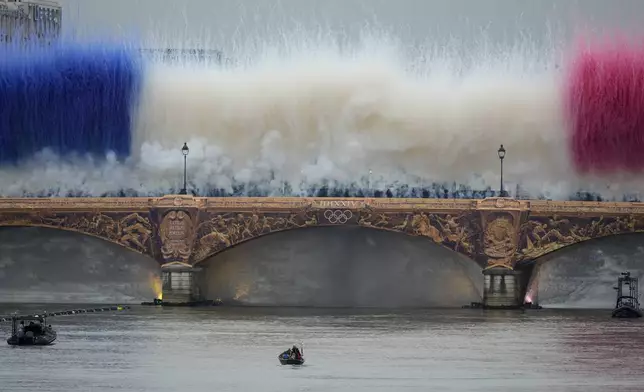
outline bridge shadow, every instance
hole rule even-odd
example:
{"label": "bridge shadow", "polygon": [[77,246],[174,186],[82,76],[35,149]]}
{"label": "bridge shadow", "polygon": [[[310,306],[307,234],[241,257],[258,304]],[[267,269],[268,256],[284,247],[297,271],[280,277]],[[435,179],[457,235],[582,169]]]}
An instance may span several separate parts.
{"label": "bridge shadow", "polygon": [[598,308],[610,308],[614,307],[615,293],[613,288],[620,273],[627,270],[636,276],[644,277],[644,233],[627,233],[593,239],[568,246],[547,254],[534,260],[524,261],[517,264],[517,269],[523,271],[527,281],[526,300],[538,301],[540,305],[549,307]]}
{"label": "bridge shadow", "polygon": [[75,303],[89,303],[140,302],[154,297],[156,289],[153,276],[159,274],[160,266],[153,259],[114,243],[81,233],[41,227],[0,227],[0,302]]}
{"label": "bridge shadow", "polygon": [[251,305],[342,307],[423,307],[458,306],[481,299],[483,281],[480,266],[465,256],[435,243],[427,238],[410,236],[406,234],[355,226],[327,226],[285,231],[258,238],[225,250],[199,264],[204,270],[202,274],[202,286],[208,298],[220,297],[225,300],[234,300]]}

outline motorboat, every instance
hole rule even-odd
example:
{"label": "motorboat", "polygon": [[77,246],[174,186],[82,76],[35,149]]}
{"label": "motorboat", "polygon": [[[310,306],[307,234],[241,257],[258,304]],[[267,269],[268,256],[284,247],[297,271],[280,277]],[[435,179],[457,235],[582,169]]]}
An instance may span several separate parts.
{"label": "motorboat", "polygon": [[300,365],[304,364],[305,360],[303,357],[299,359],[293,358],[288,356],[288,355],[284,353],[280,356],[279,360],[282,366],[283,365]]}
{"label": "motorboat", "polygon": [[617,290],[617,295],[616,306],[612,313],[612,318],[638,318],[642,317],[642,312],[639,305],[638,283],[638,279],[630,276],[630,272],[621,273],[622,276],[618,278],[618,285],[613,289]]}
{"label": "motorboat", "polygon": [[612,315],[613,318],[638,318],[642,317],[642,311],[640,310],[627,305],[623,305],[613,310]]}
{"label": "motorboat", "polygon": [[14,346],[44,346],[52,344],[57,339],[57,333],[51,326],[46,323],[47,320],[46,316],[34,315],[36,316],[14,316],[11,318],[12,326],[12,334],[7,340],[7,344]]}
{"label": "motorboat", "polygon": [[281,353],[278,357],[281,365],[303,365],[305,361],[303,354],[303,345],[300,346],[294,345],[293,348],[287,350]]}

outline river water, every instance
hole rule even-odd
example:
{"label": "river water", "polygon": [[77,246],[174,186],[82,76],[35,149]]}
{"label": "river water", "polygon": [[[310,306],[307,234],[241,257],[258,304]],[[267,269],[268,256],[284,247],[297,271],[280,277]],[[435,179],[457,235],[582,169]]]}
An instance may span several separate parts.
{"label": "river water", "polygon": [[[610,311],[566,310],[549,310],[521,312],[466,310],[412,310],[269,308],[147,308],[138,306],[123,312],[58,317],[50,319],[60,334],[56,344],[48,347],[16,348],[0,344],[0,389],[4,392],[41,390],[50,392],[89,391],[149,391],[153,392],[224,391],[493,391],[644,391],[644,324],[640,321],[610,319]],[[303,342],[307,363],[302,367],[280,366],[276,355],[295,342]],[[38,309],[43,307],[13,304],[0,306],[0,313]],[[49,305],[48,310],[71,309],[70,305]],[[4,335],[10,332],[8,322],[1,325]]]}

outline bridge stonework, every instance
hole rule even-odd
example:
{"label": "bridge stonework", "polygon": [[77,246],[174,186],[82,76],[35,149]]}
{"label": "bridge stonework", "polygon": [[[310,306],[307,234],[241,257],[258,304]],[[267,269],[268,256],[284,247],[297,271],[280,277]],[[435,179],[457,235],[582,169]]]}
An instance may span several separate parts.
{"label": "bridge stonework", "polygon": [[[181,266],[191,268],[220,252],[244,242],[275,232],[313,227],[350,225],[402,233],[425,238],[470,258],[486,270],[513,270],[518,262],[532,260],[564,247],[595,238],[625,233],[644,232],[644,203],[590,202],[564,202],[494,198],[479,200],[453,199],[317,198],[206,198],[181,195],[171,195],[158,198],[0,198],[0,226],[39,226],[78,232],[101,238],[154,258],[163,267]],[[487,279],[493,284],[495,277]]]}

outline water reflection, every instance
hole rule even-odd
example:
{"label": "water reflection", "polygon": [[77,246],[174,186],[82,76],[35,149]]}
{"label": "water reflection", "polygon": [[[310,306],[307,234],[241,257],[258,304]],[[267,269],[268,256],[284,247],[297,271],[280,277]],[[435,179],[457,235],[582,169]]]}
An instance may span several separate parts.
{"label": "water reflection", "polygon": [[[0,382],[4,391],[32,390],[47,379],[47,391],[197,391],[206,390],[229,391],[329,391],[418,390],[477,391],[604,391],[608,388],[636,388],[644,373],[640,370],[644,353],[642,322],[612,320],[608,311],[556,311],[498,312],[474,310],[309,309],[303,308],[244,308],[170,309],[137,307],[126,313],[84,315],[51,319],[60,334],[56,346],[33,350],[12,348],[0,344],[0,358],[7,359],[0,368]],[[307,366],[297,369],[279,366],[276,355],[295,341],[304,343]],[[23,372],[38,360],[39,373]],[[20,310],[42,309],[42,305],[22,306]],[[12,305],[0,307],[0,314],[17,308]],[[0,326],[6,335],[8,326]]]}

